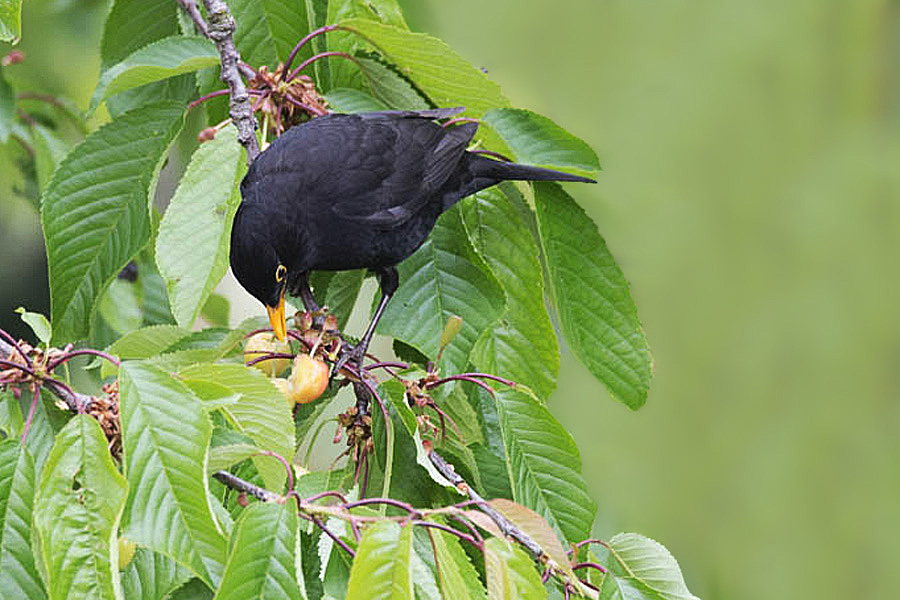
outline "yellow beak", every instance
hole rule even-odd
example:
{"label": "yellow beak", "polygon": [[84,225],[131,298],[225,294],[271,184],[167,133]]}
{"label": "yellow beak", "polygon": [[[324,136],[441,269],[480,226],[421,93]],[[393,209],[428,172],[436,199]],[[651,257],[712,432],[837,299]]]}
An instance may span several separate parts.
{"label": "yellow beak", "polygon": [[266,306],[271,324],[276,337],[280,341],[284,341],[286,338],[286,326],[285,311],[284,290],[282,290],[281,296],[277,307]]}

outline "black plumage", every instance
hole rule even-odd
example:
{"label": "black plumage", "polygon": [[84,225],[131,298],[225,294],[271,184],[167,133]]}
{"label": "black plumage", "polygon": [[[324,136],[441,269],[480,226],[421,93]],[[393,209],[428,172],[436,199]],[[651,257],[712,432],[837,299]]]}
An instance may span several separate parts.
{"label": "black plumage", "polygon": [[335,114],[315,119],[289,130],[256,158],[241,184],[242,202],[236,214],[231,235],[231,265],[238,282],[268,307],[278,337],[284,336],[283,297],[285,289],[302,298],[308,310],[318,310],[306,279],[311,270],[371,269],[380,275],[383,297],[377,312],[353,359],[360,360],[379,316],[398,283],[395,266],[415,251],[426,239],[440,214],[466,196],[504,180],[548,180],[589,182],[593,180],[547,169],[500,161],[467,151],[478,125],[469,121],[444,127],[435,120],[454,116],[461,109],[438,109],[430,111]]}

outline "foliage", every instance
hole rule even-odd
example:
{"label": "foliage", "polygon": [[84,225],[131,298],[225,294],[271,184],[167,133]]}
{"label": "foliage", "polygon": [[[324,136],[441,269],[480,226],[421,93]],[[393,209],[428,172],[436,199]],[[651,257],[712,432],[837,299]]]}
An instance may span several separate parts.
{"label": "foliage", "polygon": [[[283,380],[269,378],[251,363],[284,357],[272,352],[243,364],[242,341],[260,321],[227,327],[227,302],[212,292],[227,270],[230,228],[247,159],[235,129],[208,100],[224,94],[215,82],[221,56],[198,25],[215,1],[190,18],[178,7],[196,8],[193,2],[114,0],[100,49],[104,64],[89,111],[104,107],[112,120],[91,131],[86,117],[57,99],[37,122],[20,94],[43,91],[14,89],[0,73],[0,144],[11,136],[32,151],[22,173],[39,195],[50,270],[51,320],[22,311],[44,348],[0,339],[0,545],[0,589],[33,598],[156,598],[206,594],[214,598],[427,597],[542,598],[555,589],[596,598],[690,598],[678,566],[662,546],[633,533],[616,536],[595,555],[588,539],[597,508],[581,476],[581,459],[573,440],[545,406],[556,385],[560,354],[554,319],[574,353],[625,405],[637,410],[646,400],[652,362],[626,282],[591,220],[559,185],[506,185],[470,197],[442,216],[428,241],[400,267],[401,285],[380,326],[402,358],[336,374],[320,399],[292,408],[282,394]],[[541,115],[513,108],[498,86],[436,38],[410,31],[393,0],[230,1],[237,28],[233,36],[257,108],[261,144],[331,107],[346,111],[465,106],[465,117],[482,120],[475,147],[524,162],[593,177],[600,167],[590,146]],[[347,443],[344,466],[309,472],[306,463],[326,407],[350,374],[358,401],[335,419]],[[313,274],[315,290],[342,326],[359,297],[364,273]],[[341,338],[312,327],[310,315],[296,315],[290,354],[307,352],[333,364]],[[195,147],[166,209],[159,215],[153,201],[162,170],[179,141],[196,138],[206,143]],[[104,365],[88,373],[104,385],[102,395],[79,395],[56,371],[80,354],[94,354]],[[130,564],[118,568],[119,537],[139,546]],[[19,27],[1,12],[2,30]]]}

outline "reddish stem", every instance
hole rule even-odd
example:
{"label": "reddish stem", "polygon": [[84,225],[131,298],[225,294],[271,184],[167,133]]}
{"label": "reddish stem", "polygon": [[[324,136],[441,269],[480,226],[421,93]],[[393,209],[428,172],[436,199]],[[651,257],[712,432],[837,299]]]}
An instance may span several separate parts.
{"label": "reddish stem", "polygon": [[572,566],[572,569],[575,570],[583,568],[592,568],[597,570],[604,574],[608,574],[608,570],[603,566],[596,563],[590,562],[581,562],[583,563],[578,563]]}
{"label": "reddish stem", "polygon": [[411,515],[419,515],[420,513],[413,507],[410,504],[388,498],[367,498],[345,504],[344,508],[349,510],[356,507],[375,504],[383,504],[395,507],[405,511]]}
{"label": "reddish stem", "polygon": [[453,125],[461,123],[480,123],[479,119],[471,118],[462,117],[458,118],[450,119],[441,125],[445,128]]}
{"label": "reddish stem", "polygon": [[34,371],[30,368],[26,366],[16,362],[10,361],[4,359],[0,359],[0,366],[4,366],[8,368],[15,368],[20,370],[33,378],[37,379],[37,376]]}
{"label": "reddish stem", "polygon": [[356,553],[342,540],[327,528],[323,522],[314,515],[310,515],[310,519],[337,544],[355,559]]}
{"label": "reddish stem", "polygon": [[370,364],[363,369],[366,371],[370,371],[374,369],[381,368],[397,368],[404,369],[409,368],[409,364],[402,362],[395,362],[388,361],[384,362],[379,362]]}
{"label": "reddish stem", "polygon": [[21,439],[21,443],[24,445],[32,423],[36,407],[40,397],[40,392],[41,386],[35,383],[35,390],[32,404],[31,404]]}
{"label": "reddish stem", "polygon": [[493,395],[494,391],[490,386],[479,380],[467,375],[452,375],[427,384],[426,389],[431,389],[451,381],[464,381],[478,385]]}
{"label": "reddish stem", "polygon": [[303,500],[304,503],[312,503],[320,499],[327,497],[334,497],[338,499],[342,504],[346,504],[347,500],[340,492],[334,491],[326,491],[314,495],[304,499]]}
{"label": "reddish stem", "polygon": [[281,76],[281,81],[285,81],[286,75],[290,69],[291,64],[300,50],[312,39],[317,36],[334,30],[343,29],[340,25],[326,25],[309,33],[296,44],[287,59]]}
{"label": "reddish stem", "polygon": [[341,57],[353,61],[358,67],[362,68],[360,61],[355,57],[345,52],[333,51],[328,51],[317,54],[302,62],[298,67],[291,72],[286,81],[291,81],[304,69],[311,64],[323,58],[332,57]]}
{"label": "reddish stem", "polygon": [[327,112],[320,108],[318,108],[295,99],[291,95],[287,94],[284,97],[287,101],[295,106],[302,109],[311,114],[315,114],[321,116],[327,114]]}
{"label": "reddish stem", "polygon": [[81,350],[70,351],[58,359],[48,364],[47,370],[52,371],[61,364],[75,357],[86,355],[97,356],[105,359],[116,366],[120,366],[120,361],[112,355],[104,352],[91,349],[79,349]]}
{"label": "reddish stem", "polygon": [[249,367],[261,362],[268,360],[281,359],[294,359],[296,355],[287,353],[270,353],[263,356],[255,358],[245,363],[245,366]]}
{"label": "reddish stem", "polygon": [[293,470],[287,460],[281,455],[271,451],[265,450],[258,453],[261,455],[273,457],[280,461],[286,470],[288,482],[288,490],[293,493],[294,486]]}
{"label": "reddish stem", "polygon": [[454,535],[460,539],[468,542],[480,549],[483,549],[483,545],[470,535],[459,531],[451,527],[442,524],[429,521],[419,520],[414,520],[410,523],[414,525],[433,528],[441,530],[453,535]]}

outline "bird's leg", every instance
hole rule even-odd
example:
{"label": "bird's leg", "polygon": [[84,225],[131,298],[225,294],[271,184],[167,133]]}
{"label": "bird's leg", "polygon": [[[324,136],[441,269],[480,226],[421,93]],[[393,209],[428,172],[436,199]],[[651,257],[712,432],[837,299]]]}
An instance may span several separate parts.
{"label": "bird's leg", "polygon": [[395,267],[391,266],[379,271],[382,296],[374,315],[364,335],[356,346],[343,354],[336,365],[335,372],[346,364],[352,361],[361,373],[363,361],[368,347],[380,319],[389,301],[399,286],[399,276]]}
{"label": "bird's leg", "polygon": [[321,310],[309,285],[308,272],[301,272],[291,284],[291,294],[301,298],[305,308],[313,318],[312,324],[313,328],[320,330],[323,328],[325,318]]}

